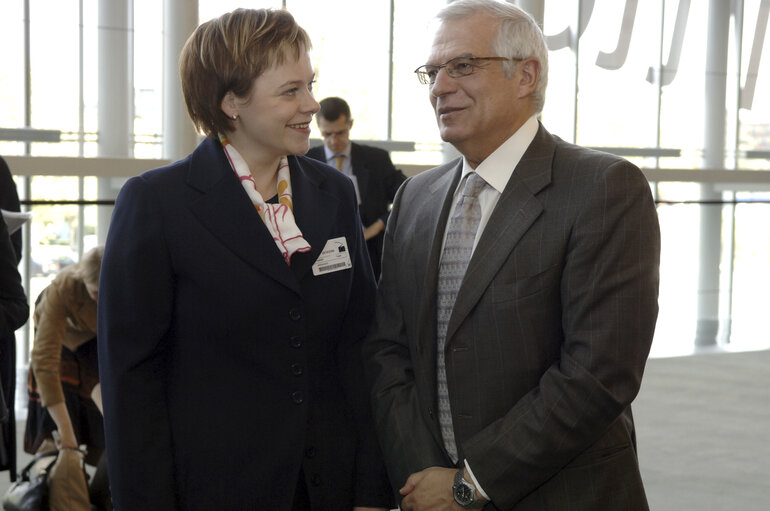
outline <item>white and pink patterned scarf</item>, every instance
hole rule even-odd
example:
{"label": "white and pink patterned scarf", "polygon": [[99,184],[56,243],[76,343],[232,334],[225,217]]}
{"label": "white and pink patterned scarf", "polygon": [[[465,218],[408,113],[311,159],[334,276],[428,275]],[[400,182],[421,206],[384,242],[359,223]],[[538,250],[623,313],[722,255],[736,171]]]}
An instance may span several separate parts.
{"label": "white and pink patterned scarf", "polygon": [[277,177],[277,191],[279,199],[279,204],[266,203],[257,189],[246,162],[238,152],[227,140],[223,134],[219,138],[231,165],[273,238],[284,259],[289,267],[292,255],[298,252],[302,253],[310,251],[311,247],[305,239],[295,221],[293,214],[292,192],[288,162],[286,157],[281,158],[278,168]]}

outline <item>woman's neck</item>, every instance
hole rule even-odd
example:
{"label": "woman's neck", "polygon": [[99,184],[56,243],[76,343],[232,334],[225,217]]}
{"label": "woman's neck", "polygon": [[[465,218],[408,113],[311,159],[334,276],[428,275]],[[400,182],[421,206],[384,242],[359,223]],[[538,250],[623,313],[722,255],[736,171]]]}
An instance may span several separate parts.
{"label": "woman's neck", "polygon": [[277,193],[277,175],[281,157],[268,156],[259,151],[250,150],[250,144],[240,144],[228,138],[228,140],[243,158],[247,165],[258,191],[265,201],[272,197]]}
{"label": "woman's neck", "polygon": [[273,166],[271,171],[254,166],[249,162],[249,170],[251,174],[258,192],[259,192],[263,199],[266,201],[277,194],[277,172],[279,162],[277,161]]}

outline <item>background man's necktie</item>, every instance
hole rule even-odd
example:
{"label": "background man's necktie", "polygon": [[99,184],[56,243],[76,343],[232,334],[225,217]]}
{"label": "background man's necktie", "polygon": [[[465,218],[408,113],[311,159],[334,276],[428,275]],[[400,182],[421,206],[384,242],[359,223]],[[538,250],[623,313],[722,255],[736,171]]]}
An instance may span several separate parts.
{"label": "background man's necktie", "polygon": [[336,168],[341,171],[342,169],[342,164],[344,160],[345,156],[346,155],[338,154],[340,155],[335,155],[334,158],[336,164]]}
{"label": "background man's necktie", "polygon": [[445,240],[439,271],[437,302],[437,372],[439,420],[444,444],[452,459],[456,464],[458,456],[454,435],[448,392],[444,351],[448,324],[463,277],[472,254],[474,240],[481,216],[481,210],[478,200],[478,194],[486,183],[476,172],[472,172],[467,176],[465,184],[455,206],[454,212],[447,225]]}

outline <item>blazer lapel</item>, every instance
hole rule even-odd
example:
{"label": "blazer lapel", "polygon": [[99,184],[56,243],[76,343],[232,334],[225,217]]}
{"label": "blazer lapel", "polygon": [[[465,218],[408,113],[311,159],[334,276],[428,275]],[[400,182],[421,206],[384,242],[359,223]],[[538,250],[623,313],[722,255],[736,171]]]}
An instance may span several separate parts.
{"label": "blazer lapel", "polygon": [[335,220],[337,216],[338,198],[323,188],[323,175],[303,166],[300,159],[290,156],[289,158],[294,209],[293,210],[295,220],[305,239],[311,246],[311,251],[307,254],[292,259],[292,267],[294,272],[300,280],[306,275],[318,258],[326,243],[334,234]]}
{"label": "blazer lapel", "polygon": [[299,285],[295,276],[283,259],[270,234],[244,190],[227,160],[219,142],[206,138],[191,156],[187,183],[193,190],[187,205],[204,227],[212,233],[226,247],[256,269],[293,290],[299,293]]}
{"label": "blazer lapel", "polygon": [[551,167],[555,146],[552,136],[540,125],[537,134],[518,164],[500,198],[478,243],[467,269],[449,322],[447,334],[447,343],[481,297],[513,249],[532,224],[542,212],[543,208],[536,195],[551,182]]}

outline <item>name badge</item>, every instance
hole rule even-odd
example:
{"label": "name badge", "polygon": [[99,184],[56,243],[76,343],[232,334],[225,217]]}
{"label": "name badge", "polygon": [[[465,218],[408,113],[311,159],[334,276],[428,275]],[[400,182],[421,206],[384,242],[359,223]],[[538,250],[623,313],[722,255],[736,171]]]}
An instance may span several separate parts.
{"label": "name badge", "polygon": [[318,276],[347,269],[352,268],[352,264],[345,237],[338,237],[327,241],[320,255],[312,267],[313,275]]}

